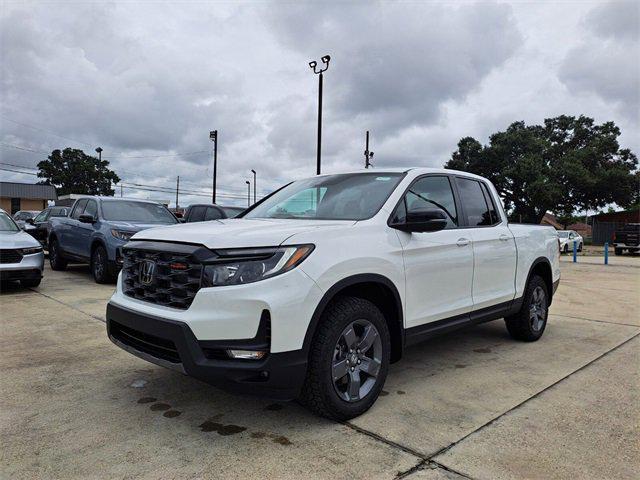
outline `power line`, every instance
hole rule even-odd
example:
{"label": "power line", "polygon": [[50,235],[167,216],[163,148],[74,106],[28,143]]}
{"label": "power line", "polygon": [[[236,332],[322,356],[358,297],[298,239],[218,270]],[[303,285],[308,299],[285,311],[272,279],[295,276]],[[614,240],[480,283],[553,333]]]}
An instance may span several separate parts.
{"label": "power line", "polygon": [[5,115],[0,115],[0,118],[18,125],[29,128],[49,134],[70,141],[77,143],[83,144],[92,147],[92,145],[86,142],[81,141],[66,137],[47,130],[41,127],[36,126],[23,123],[13,120],[4,116]]}
{"label": "power line", "polygon": [[15,167],[32,170],[37,170],[36,168],[20,165],[10,163],[0,162],[0,165],[5,165]]}
{"label": "power line", "polygon": [[37,176],[37,173],[27,172],[17,170],[4,167],[0,167],[0,170],[12,172],[17,173],[25,174],[30,175]]}
{"label": "power line", "polygon": [[48,152],[40,151],[24,147],[4,143],[0,143],[0,146],[12,148],[24,151],[41,154],[45,154],[47,155],[51,152]]}

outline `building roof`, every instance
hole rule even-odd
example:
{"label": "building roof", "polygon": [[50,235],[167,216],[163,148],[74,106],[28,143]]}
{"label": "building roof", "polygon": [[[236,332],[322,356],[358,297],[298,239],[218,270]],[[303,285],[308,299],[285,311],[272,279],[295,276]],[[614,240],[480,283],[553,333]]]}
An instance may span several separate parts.
{"label": "building roof", "polygon": [[0,197],[13,198],[33,199],[52,200],[57,200],[57,194],[54,186],[50,185],[33,184],[13,182],[0,182]]}
{"label": "building roof", "polygon": [[630,210],[611,212],[602,213],[592,216],[595,222],[612,222],[631,223],[635,223],[640,222],[640,209],[636,208]]}

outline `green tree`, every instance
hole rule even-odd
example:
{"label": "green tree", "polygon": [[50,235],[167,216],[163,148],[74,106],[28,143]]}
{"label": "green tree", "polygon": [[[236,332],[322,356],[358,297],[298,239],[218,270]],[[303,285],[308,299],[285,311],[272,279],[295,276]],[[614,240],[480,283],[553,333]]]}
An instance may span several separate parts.
{"label": "green tree", "polygon": [[618,141],[620,130],[612,121],[597,125],[590,117],[563,116],[544,120],[544,125],[527,125],[523,122],[515,122],[504,131],[490,135],[488,146],[470,137],[462,138],[445,167],[471,172],[487,177],[494,183],[504,202],[509,217],[517,221],[539,223],[546,212],[550,211],[563,218],[568,218],[579,212],[589,209],[595,210],[614,203],[625,208],[638,200],[637,156],[629,150],[620,148]]}
{"label": "green tree", "polygon": [[82,150],[69,148],[62,150],[54,149],[47,159],[38,163],[38,177],[44,179],[41,183],[54,185],[59,195],[63,195],[75,193],[80,194],[114,196],[114,190],[111,185],[117,183],[121,180],[117,174],[108,168],[110,162],[85,154]]}

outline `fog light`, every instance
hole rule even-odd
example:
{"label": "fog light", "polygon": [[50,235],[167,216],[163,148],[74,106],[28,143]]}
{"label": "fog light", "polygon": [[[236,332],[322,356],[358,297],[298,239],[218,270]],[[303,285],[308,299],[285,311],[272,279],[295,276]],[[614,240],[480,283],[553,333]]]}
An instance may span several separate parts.
{"label": "fog light", "polygon": [[258,360],[263,358],[267,352],[263,351],[239,350],[227,350],[227,353],[231,358],[238,359]]}

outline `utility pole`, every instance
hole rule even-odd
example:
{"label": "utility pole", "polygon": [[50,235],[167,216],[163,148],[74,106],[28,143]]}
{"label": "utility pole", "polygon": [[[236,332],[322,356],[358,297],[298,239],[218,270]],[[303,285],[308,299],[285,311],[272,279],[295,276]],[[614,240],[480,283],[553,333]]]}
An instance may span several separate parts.
{"label": "utility pole", "polygon": [[250,181],[246,181],[248,192],[247,200],[248,204],[247,206],[249,207],[251,204],[251,186]]}
{"label": "utility pole", "polygon": [[179,176],[177,176],[176,194],[176,198],[175,202],[176,204],[176,212],[179,207]]}
{"label": "utility pole", "polygon": [[255,170],[254,169],[250,169],[253,174],[253,202],[256,203],[256,177],[257,175]]}
{"label": "utility pole", "polygon": [[316,69],[317,65],[316,61],[309,62],[309,66],[313,71],[314,73],[319,75],[318,107],[318,115],[317,138],[317,175],[320,175],[321,171],[321,145],[322,123],[322,109],[323,87],[323,72],[327,70],[328,68],[331,57],[327,54],[321,58],[325,68]]}
{"label": "utility pole", "polygon": [[121,182],[120,187],[120,196],[123,197],[123,186]]}
{"label": "utility pole", "polygon": [[369,151],[369,131],[366,131],[366,144],[364,153],[365,159],[365,169],[367,169],[372,165],[370,160],[371,160],[374,154],[374,153]]}
{"label": "utility pole", "polygon": [[219,131],[215,130],[210,132],[210,138],[214,143],[214,150],[213,163],[214,161],[213,170],[213,181],[212,203],[216,204],[216,194],[217,160],[217,148],[218,132]]}

